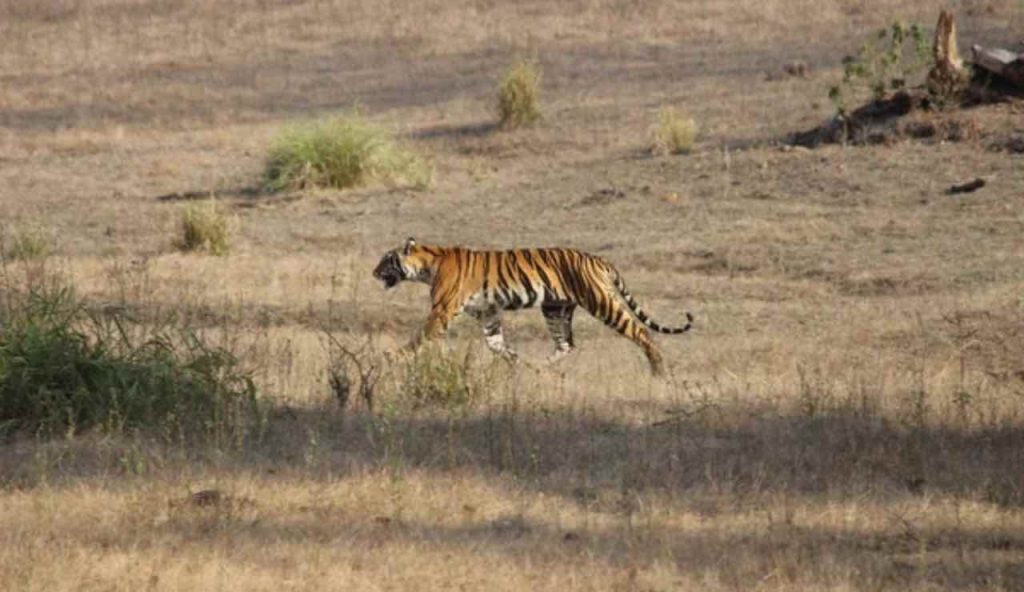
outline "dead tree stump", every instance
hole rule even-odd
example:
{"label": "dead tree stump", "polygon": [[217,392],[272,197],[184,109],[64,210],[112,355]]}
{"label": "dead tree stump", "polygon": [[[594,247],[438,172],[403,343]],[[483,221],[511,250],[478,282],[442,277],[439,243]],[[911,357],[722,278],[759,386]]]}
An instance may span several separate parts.
{"label": "dead tree stump", "polygon": [[943,102],[958,97],[968,87],[970,79],[969,72],[964,68],[963,61],[960,57],[956,37],[956,31],[952,13],[947,10],[941,10],[938,20],[933,43],[933,65],[927,75],[926,86],[931,97],[939,102]]}

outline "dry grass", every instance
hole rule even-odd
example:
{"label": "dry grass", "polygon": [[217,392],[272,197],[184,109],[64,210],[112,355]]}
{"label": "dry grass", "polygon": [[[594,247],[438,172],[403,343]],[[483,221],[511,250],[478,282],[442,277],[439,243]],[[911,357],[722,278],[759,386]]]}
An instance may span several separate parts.
{"label": "dry grass", "polygon": [[520,59],[503,76],[498,86],[497,97],[497,108],[500,125],[505,128],[512,129],[531,124],[541,118],[540,99],[540,88],[542,77],[542,72],[539,65],[535,62]]}
{"label": "dry grass", "polygon": [[[16,590],[324,589],[899,590],[1019,589],[1024,581],[1024,490],[1019,461],[1023,420],[1019,325],[1024,275],[1023,219],[1014,201],[1024,177],[1017,155],[983,149],[1017,127],[1017,104],[974,110],[978,137],[957,142],[901,141],[885,146],[783,151],[767,142],[831,115],[826,89],[841,77],[840,60],[874,30],[896,19],[932,23],[935,8],[928,2],[539,3],[195,2],[104,1],[98,2],[9,2],[0,8],[0,33],[9,42],[0,57],[0,205],[11,228],[45,227],[57,237],[50,257],[9,263],[4,282],[32,281],[42,265],[63,269],[96,311],[119,310],[141,324],[172,315],[235,351],[272,405],[262,437],[242,450],[173,443],[146,431],[52,440],[21,433],[0,443],[0,583]],[[497,247],[557,244],[584,248],[613,260],[654,319],[670,325],[691,309],[698,329],[683,338],[660,337],[671,378],[652,381],[636,348],[583,314],[576,323],[580,351],[550,369],[511,368],[488,354],[472,321],[455,322],[450,340],[471,404],[422,403],[409,397],[409,374],[383,354],[407,340],[429,312],[427,290],[413,285],[383,294],[369,273],[383,251],[410,234],[423,241]],[[254,187],[277,131],[297,118],[326,116],[355,103],[436,163],[436,182],[423,193],[384,185],[267,196]],[[523,53],[545,57],[545,126],[493,135],[493,74]],[[178,197],[212,192],[227,214],[241,220],[229,257],[191,257],[168,247],[180,227]],[[641,146],[654,108],[679,103],[701,124],[701,141],[688,158],[650,157]],[[372,415],[358,396],[341,409],[328,381],[333,356],[325,331],[381,369]],[[1016,2],[965,3],[956,17],[965,44],[1010,37],[1024,22]],[[506,315],[507,337],[528,363],[538,364],[551,349],[540,314],[532,311]],[[944,195],[947,185],[983,173],[993,180],[966,198]],[[808,78],[781,77],[783,65],[797,59],[808,62]]]}
{"label": "dry grass", "polygon": [[178,246],[185,251],[204,251],[217,256],[226,255],[230,249],[230,227],[229,220],[217,205],[216,199],[211,198],[202,202],[189,204],[181,211],[180,236]]}
{"label": "dry grass", "polygon": [[670,154],[686,154],[693,150],[698,130],[696,122],[692,119],[670,107],[665,107],[658,112],[658,122],[655,132],[654,152]]}

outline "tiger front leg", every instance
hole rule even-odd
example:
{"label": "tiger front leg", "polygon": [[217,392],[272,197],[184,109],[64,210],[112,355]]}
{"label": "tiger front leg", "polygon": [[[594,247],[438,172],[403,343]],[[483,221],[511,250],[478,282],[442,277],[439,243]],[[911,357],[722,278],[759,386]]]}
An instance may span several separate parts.
{"label": "tiger front leg", "polygon": [[415,354],[425,342],[435,341],[443,337],[447,330],[448,326],[455,315],[434,309],[429,316],[423,328],[416,332],[407,344],[393,351],[385,353],[387,360],[391,363],[399,361],[407,356]]}
{"label": "tiger front leg", "polygon": [[406,347],[407,350],[415,351],[425,341],[434,341],[444,336],[451,321],[455,316],[452,312],[441,309],[434,309],[430,314],[422,330],[416,333],[412,339]]}
{"label": "tiger front leg", "polygon": [[518,360],[518,355],[506,343],[504,339],[500,318],[495,310],[478,316],[482,327],[486,343],[490,350],[507,361],[514,363]]}

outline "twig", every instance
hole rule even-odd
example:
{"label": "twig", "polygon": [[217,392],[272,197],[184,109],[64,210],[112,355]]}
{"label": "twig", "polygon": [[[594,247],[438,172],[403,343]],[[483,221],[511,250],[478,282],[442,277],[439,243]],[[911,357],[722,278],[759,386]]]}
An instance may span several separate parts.
{"label": "twig", "polygon": [[[361,357],[362,352],[354,352],[337,340],[332,333],[326,333],[332,347],[342,354],[342,356],[351,362],[359,376],[359,389],[360,395],[366,404],[368,409],[372,412],[375,386],[381,375],[379,366],[371,362],[366,361]],[[332,363],[329,380],[332,388],[342,407],[346,405],[350,387],[347,376],[339,373]]]}

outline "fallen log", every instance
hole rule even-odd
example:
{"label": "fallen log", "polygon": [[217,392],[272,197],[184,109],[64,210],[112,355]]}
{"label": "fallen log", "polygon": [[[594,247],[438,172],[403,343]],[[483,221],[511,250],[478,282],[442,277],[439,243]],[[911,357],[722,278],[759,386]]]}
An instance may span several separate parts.
{"label": "fallen log", "polygon": [[1008,50],[999,48],[988,48],[975,44],[971,49],[972,55],[972,64],[976,67],[995,75],[1016,86],[1024,88],[1024,54],[1018,54]]}

